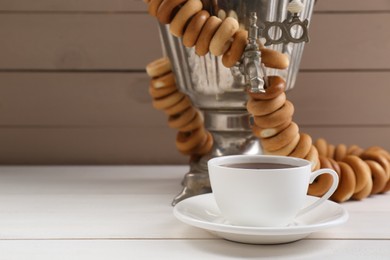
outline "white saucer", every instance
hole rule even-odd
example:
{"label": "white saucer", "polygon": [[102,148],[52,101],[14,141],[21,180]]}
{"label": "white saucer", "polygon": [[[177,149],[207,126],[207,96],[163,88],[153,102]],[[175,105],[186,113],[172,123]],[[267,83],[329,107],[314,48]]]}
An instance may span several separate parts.
{"label": "white saucer", "polygon": [[[231,225],[221,216],[212,193],[189,198],[180,202],[175,206],[173,211],[175,216],[181,221],[192,226],[204,229],[225,239],[238,242],[254,244],[275,244],[291,242],[304,238],[314,232],[342,224],[348,220],[348,212],[338,204],[328,200],[318,207],[307,213],[295,219],[294,223],[285,227],[252,227]],[[308,196],[306,204],[309,204],[318,199],[317,197]]]}

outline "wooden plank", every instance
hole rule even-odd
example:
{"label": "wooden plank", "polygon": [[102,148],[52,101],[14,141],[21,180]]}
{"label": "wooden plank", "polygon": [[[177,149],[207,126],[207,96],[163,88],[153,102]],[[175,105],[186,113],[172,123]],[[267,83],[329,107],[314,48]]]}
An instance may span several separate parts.
{"label": "wooden plank", "polygon": [[112,0],[108,1],[100,0],[66,0],[68,1],[60,0],[37,0],[33,1],[25,0],[0,0],[0,11],[37,12],[47,11],[76,12],[119,12],[146,11],[146,4],[141,0]]}
{"label": "wooden plank", "polygon": [[[330,239],[307,240],[274,246],[260,245],[256,246],[238,243],[234,243],[220,239],[180,240],[166,240],[162,239],[156,240],[139,240],[135,239],[125,240],[110,239],[104,240],[18,240],[0,241],[0,249],[5,257],[12,256],[13,260],[35,259],[50,260],[55,255],[57,260],[77,259],[81,256],[96,260],[114,259],[118,260],[137,259],[180,259],[185,258],[189,260],[208,259],[220,260],[237,259],[255,259],[260,257],[270,259],[344,259],[348,260],[353,259],[359,260],[366,259],[386,259],[390,253],[390,242],[386,240],[359,239],[348,240]],[[186,232],[192,232],[194,228],[187,226]],[[176,229],[177,222],[172,225]]]}
{"label": "wooden plank", "polygon": [[[0,210],[2,222],[7,223],[0,234],[0,239],[104,239],[110,238],[123,239],[133,238],[138,239],[179,239],[183,238],[206,239],[215,237],[200,229],[195,230],[189,234],[183,233],[182,228],[186,226],[177,221],[173,215],[171,203],[174,197],[181,189],[181,180],[188,169],[186,166],[162,166],[157,167],[149,166],[124,166],[116,167],[101,166],[67,167],[62,166],[48,167],[0,167],[1,195],[0,202],[4,206]],[[159,221],[149,221],[154,218]],[[176,229],[171,227],[177,225]]]}
{"label": "wooden plank", "polygon": [[376,127],[375,126],[369,127],[354,126],[348,127],[332,127],[308,126],[300,125],[300,131],[310,134],[315,141],[318,138],[325,138],[328,142],[335,145],[343,143],[343,144],[350,145],[356,144],[364,148],[376,145],[381,146],[390,152],[390,126]]}
{"label": "wooden plank", "polygon": [[187,163],[189,158],[178,153],[175,147],[175,139],[176,131],[172,130],[167,127],[141,127],[135,128],[121,127],[81,128],[72,127],[64,128],[60,127],[42,128],[39,127],[29,128],[0,127],[0,164],[96,164],[100,165],[109,164],[168,164]]}
{"label": "wooden plank", "polygon": [[342,12],[349,11],[347,12],[362,11],[390,11],[390,2],[387,0],[369,0],[371,1],[363,0],[341,0],[343,1],[337,0],[318,0],[315,7],[315,11],[323,11]]}
{"label": "wooden plank", "polygon": [[[123,127],[89,128],[57,128],[53,127],[49,128],[38,127],[30,128],[2,127],[0,131],[0,164],[122,164],[175,164],[180,163],[187,164],[189,158],[178,153],[175,147],[175,131],[166,127],[152,128],[148,127],[130,128]],[[326,138],[331,143],[357,144],[363,147],[379,145],[390,151],[390,127],[336,127],[304,126],[300,125],[301,131],[311,134],[314,140],[320,137]]]}
{"label": "wooden plank", "polygon": [[144,73],[0,73],[0,80],[1,84],[0,93],[2,108],[0,112],[0,126],[43,126],[109,126],[113,125],[130,127],[135,126],[166,126],[167,117],[160,111],[155,110],[152,106],[151,98],[148,93],[149,77]]}
{"label": "wooden plank", "polygon": [[[74,259],[79,256],[96,260],[104,260],[110,258],[118,260],[135,259],[180,259],[185,258],[189,260],[208,259],[220,260],[235,259],[255,259],[262,255],[269,259],[285,258],[298,259],[340,259],[386,259],[390,253],[390,242],[386,239],[367,239],[363,238],[353,239],[324,239],[310,240],[306,239],[302,241],[274,246],[258,245],[256,246],[229,242],[222,239],[160,239],[156,240],[150,239],[139,240],[132,238],[127,240],[121,239],[102,240],[92,239],[26,240],[0,240],[0,249],[5,257],[12,256],[13,260],[35,259],[50,260],[54,256],[59,260]],[[193,227],[185,226],[173,218],[172,228],[176,229],[179,224],[183,232],[187,233],[199,231]],[[387,214],[381,220],[376,226],[384,225]],[[152,222],[157,221],[152,217],[147,219]],[[372,213],[367,217],[372,219]],[[358,228],[363,227],[358,224]]]}
{"label": "wooden plank", "polygon": [[288,92],[288,97],[293,103],[295,107],[294,119],[300,124],[323,125],[390,125],[389,110],[390,112],[390,89],[387,84],[390,82],[390,72],[350,72],[346,73],[336,72],[331,73],[327,72],[317,73],[303,72],[299,74],[295,88]]}
{"label": "wooden plank", "polygon": [[[61,240],[86,241],[90,239],[102,241],[108,239],[119,241],[123,239],[130,240],[167,240],[171,241],[185,239],[223,241],[202,229],[190,227],[176,219],[172,213],[171,200],[178,192],[183,174],[188,168],[187,166],[160,166],[97,166],[71,167],[61,166],[49,167],[45,166],[27,167],[0,167],[0,176],[1,204],[0,213],[3,225],[0,240],[18,241],[45,240]],[[390,225],[382,225],[389,217],[390,206],[388,202],[390,194],[382,194],[358,203],[351,201],[342,204],[351,215],[349,221],[341,226],[312,234],[306,239],[308,244],[310,240],[331,239],[352,239],[390,239]],[[232,251],[241,252],[238,248],[243,244],[233,243],[238,247]],[[297,251],[297,245],[292,245],[291,249]],[[229,248],[234,244],[224,242]],[[257,250],[258,246],[248,246]],[[279,244],[278,249],[284,246]]]}
{"label": "wooden plank", "polygon": [[[138,127],[167,127],[167,117],[160,111],[155,110],[151,104],[151,99],[147,92],[149,80],[145,73],[0,73],[0,80],[1,84],[0,93],[1,106],[0,113],[0,126],[49,126],[62,127],[76,126],[101,127],[105,126]],[[295,88],[288,93],[288,97],[293,103],[295,107],[294,120],[300,124],[311,125],[339,125],[344,126],[359,125],[363,126],[376,125],[390,125],[390,118],[387,111],[390,111],[390,89],[387,84],[390,80],[390,72],[341,73],[337,72],[301,72]]]}
{"label": "wooden plank", "polygon": [[[37,0],[33,1],[25,0],[0,0],[0,11],[20,11],[24,12],[29,11],[73,11],[80,12],[78,11],[87,12],[111,12],[146,11],[146,4],[141,0],[113,0],[109,1],[99,0],[70,0],[66,1],[60,0]],[[315,7],[315,11],[323,12],[324,11],[347,12],[360,11],[390,11],[390,3],[386,0],[342,0],[344,1],[336,0],[318,0]]]}
{"label": "wooden plank", "polygon": [[305,48],[301,68],[309,70],[335,70],[339,69],[348,70],[373,70],[390,69],[390,38],[386,32],[388,31],[387,25],[390,20],[390,13],[381,13],[379,14],[350,14],[346,15],[340,14],[320,14],[314,15],[311,23],[310,32],[311,41]]}
{"label": "wooden plank", "polygon": [[[155,19],[145,14],[134,14],[130,15],[120,14],[103,15],[61,14],[32,14],[28,15],[14,14],[0,14],[0,57],[0,69],[11,69],[84,70],[142,70],[149,61],[161,56],[161,50],[158,32]],[[385,32],[387,31],[386,25],[390,19],[390,12],[379,14],[319,14],[314,16],[310,31],[312,42],[306,46],[301,68],[308,70],[390,70],[390,39]]]}
{"label": "wooden plank", "polygon": [[130,15],[122,14],[99,15],[89,14],[47,14],[43,15],[37,14],[26,15],[16,14],[0,14],[0,58],[0,69],[20,69],[79,70],[143,70],[148,62],[161,56],[161,50],[156,20],[145,14],[134,14]]}

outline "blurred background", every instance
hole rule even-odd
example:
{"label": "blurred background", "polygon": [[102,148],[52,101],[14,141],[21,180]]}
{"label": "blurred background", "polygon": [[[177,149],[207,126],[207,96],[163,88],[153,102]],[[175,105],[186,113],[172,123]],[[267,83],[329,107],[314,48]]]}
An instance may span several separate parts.
{"label": "blurred background", "polygon": [[[189,160],[177,152],[175,146],[176,131],[168,128],[165,115],[153,109],[147,89],[149,81],[144,68],[151,61],[162,56],[161,47],[155,19],[147,14],[145,2],[139,0],[0,0],[0,164],[184,164]],[[334,144],[357,144],[363,147],[378,145],[390,150],[390,0],[318,0],[309,30],[311,42],[306,46],[297,83],[288,96],[295,106],[294,120],[299,124],[301,130],[312,135],[313,139],[322,137]]]}

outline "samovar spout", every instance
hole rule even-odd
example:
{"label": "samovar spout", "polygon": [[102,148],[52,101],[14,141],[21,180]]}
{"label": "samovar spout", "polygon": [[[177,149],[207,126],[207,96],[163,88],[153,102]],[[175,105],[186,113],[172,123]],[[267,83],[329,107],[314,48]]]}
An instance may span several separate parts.
{"label": "samovar spout", "polygon": [[265,82],[264,84],[265,71],[263,68],[261,61],[261,54],[257,40],[258,40],[258,33],[259,29],[257,25],[257,17],[256,12],[252,12],[249,21],[248,39],[248,43],[243,54],[242,60],[240,65],[240,69],[241,73],[245,76],[245,80],[250,92],[254,92],[256,93],[261,92],[265,92]]}

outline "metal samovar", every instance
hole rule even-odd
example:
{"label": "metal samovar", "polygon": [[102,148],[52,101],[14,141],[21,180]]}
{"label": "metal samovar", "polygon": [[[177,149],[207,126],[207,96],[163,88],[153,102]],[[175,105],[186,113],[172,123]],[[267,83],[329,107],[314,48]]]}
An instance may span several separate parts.
{"label": "metal samovar", "polygon": [[[176,78],[176,83],[180,90],[189,96],[194,105],[202,112],[205,128],[213,134],[214,144],[210,152],[199,159],[190,163],[190,169],[183,179],[183,189],[173,201],[173,205],[186,198],[211,191],[207,166],[207,161],[211,158],[219,156],[238,154],[261,154],[262,150],[258,139],[253,136],[251,128],[251,118],[246,108],[247,94],[248,89],[253,92],[264,91],[268,75],[277,75],[285,79],[287,85],[286,90],[292,89],[295,83],[304,47],[304,43],[308,41],[307,30],[314,4],[314,0],[218,0],[203,0],[203,6],[213,15],[220,16],[231,16],[237,19],[241,27],[248,31],[248,43],[240,61],[231,68],[224,67],[220,58],[211,54],[201,57],[196,54],[194,48],[187,48],[182,44],[182,40],[171,35],[168,25],[159,25],[164,52],[170,59]],[[261,51],[259,51],[259,44],[288,55],[289,59],[289,68],[282,70],[267,68],[261,63]]]}

